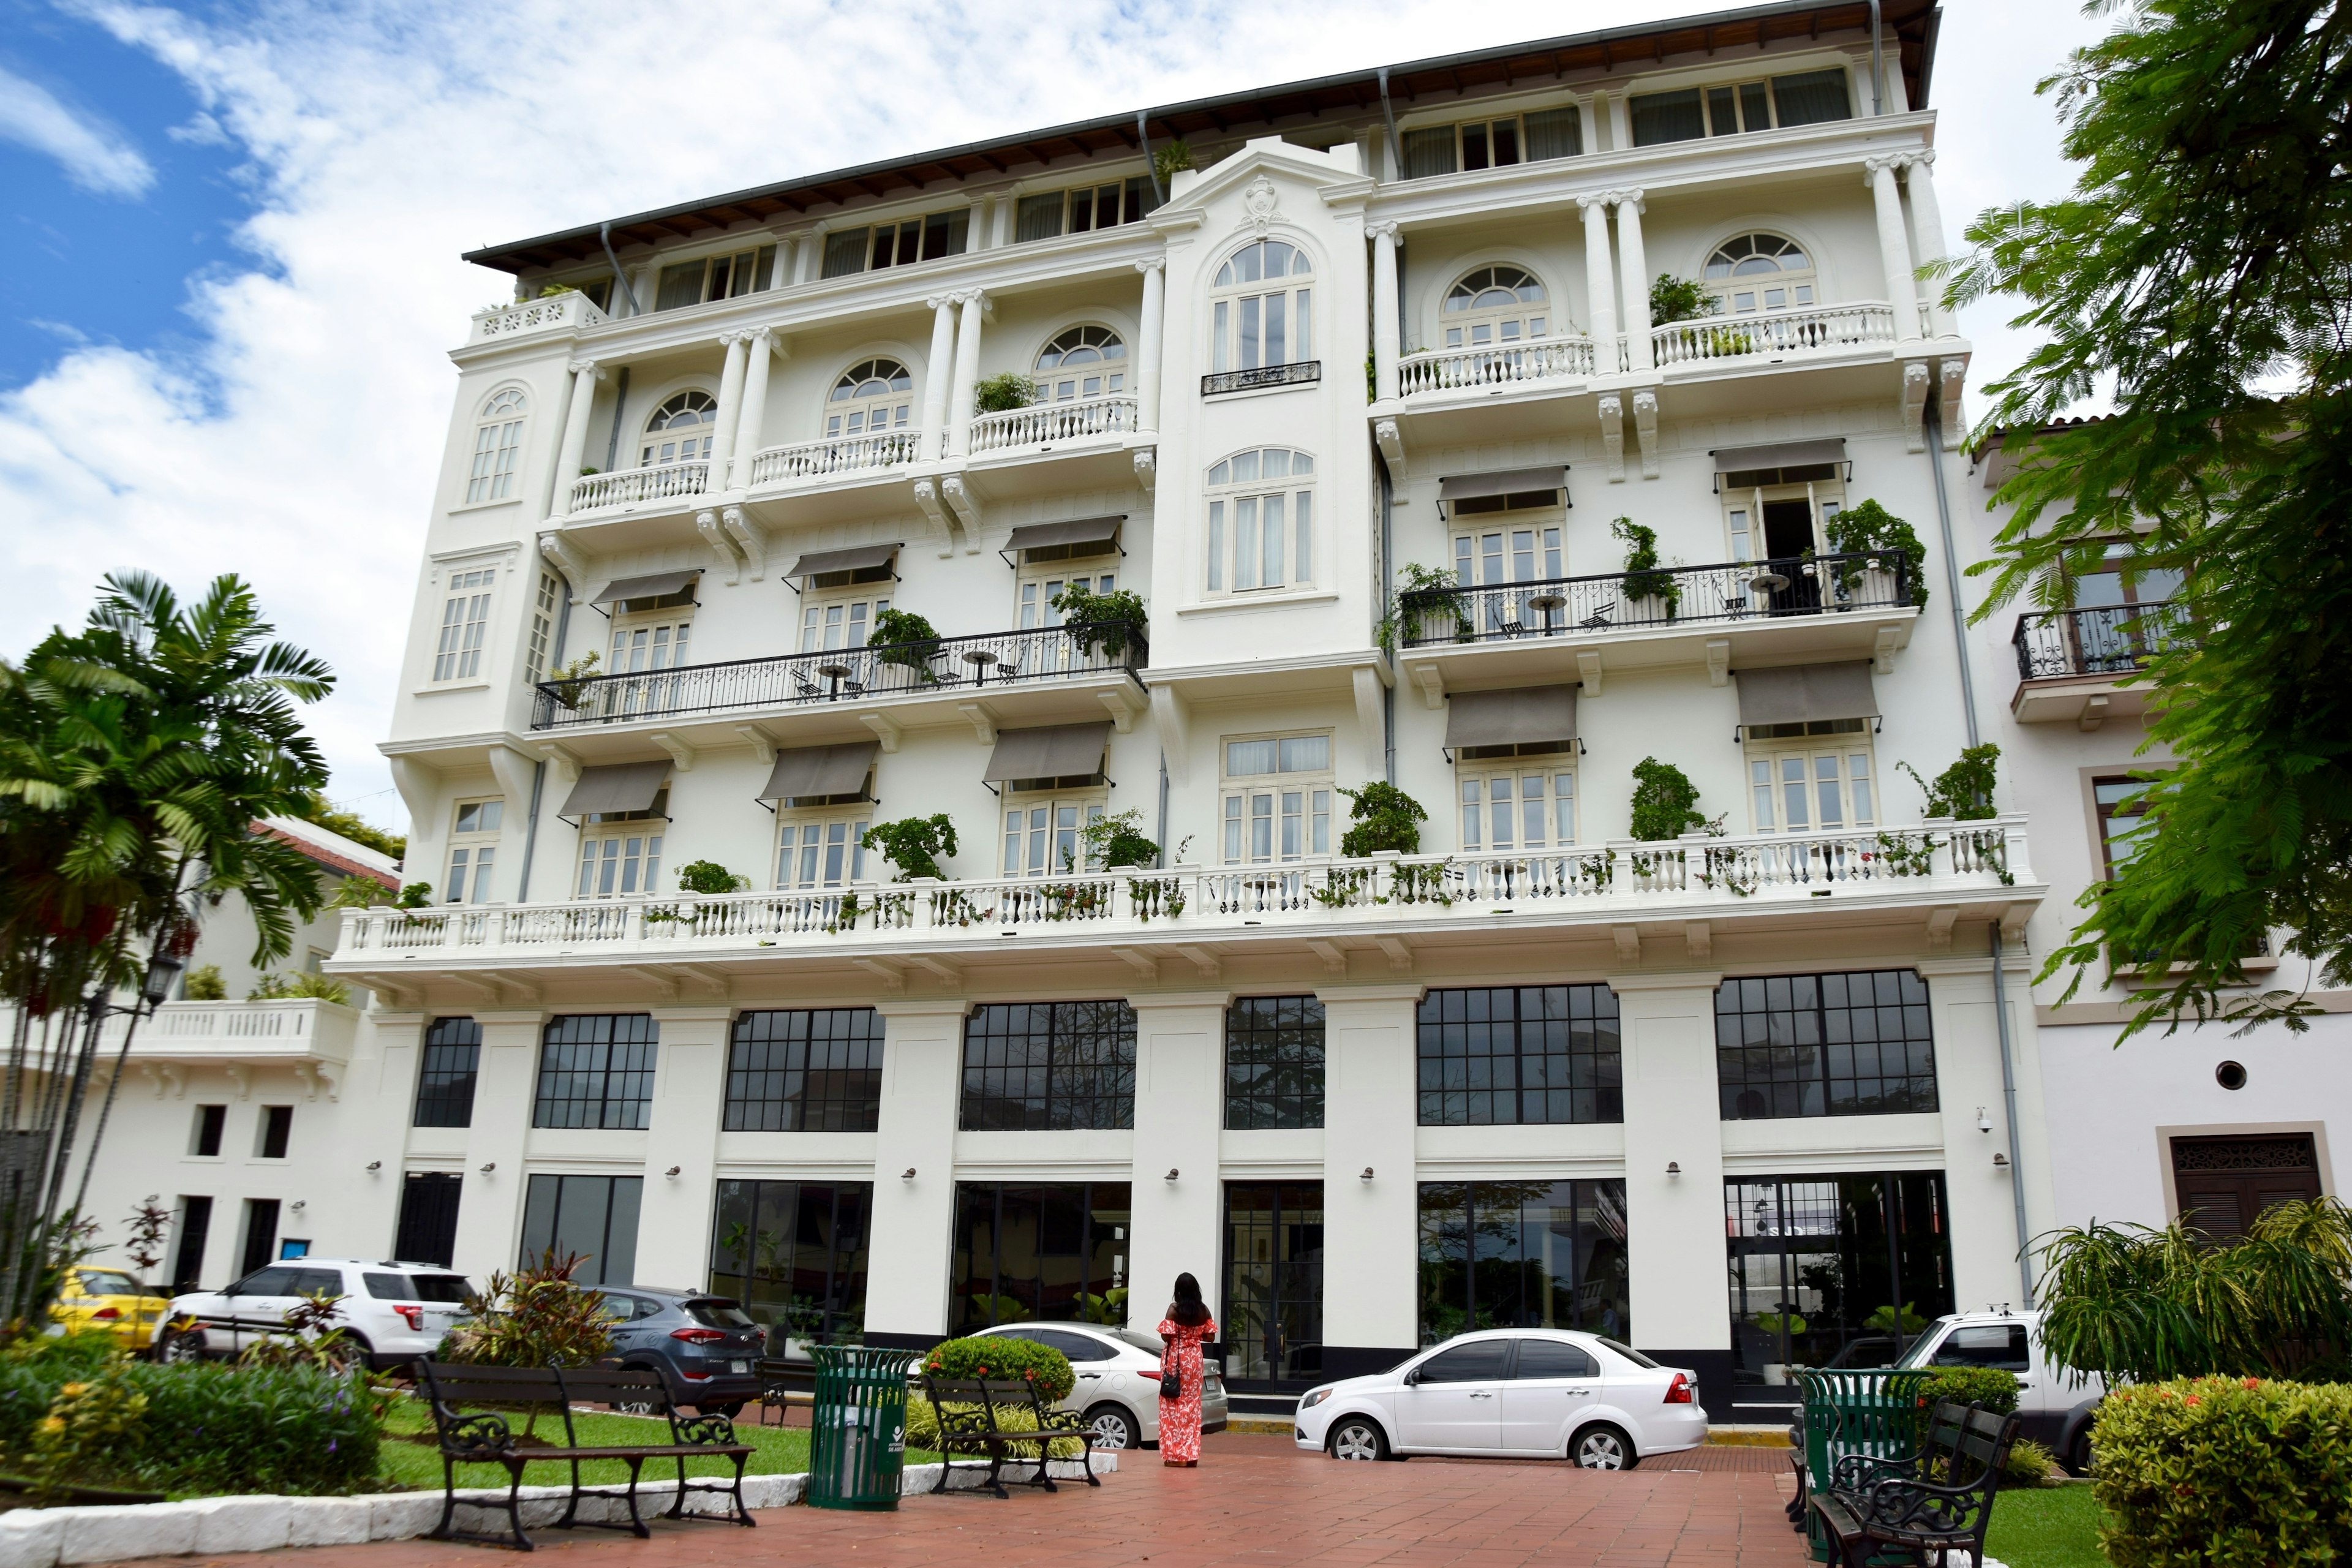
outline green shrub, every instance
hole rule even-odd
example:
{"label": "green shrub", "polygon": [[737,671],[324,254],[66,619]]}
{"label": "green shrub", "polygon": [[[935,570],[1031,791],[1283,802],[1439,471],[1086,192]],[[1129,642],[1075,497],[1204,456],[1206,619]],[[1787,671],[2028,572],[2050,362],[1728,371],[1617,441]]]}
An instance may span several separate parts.
{"label": "green shrub", "polygon": [[1160,854],[1157,844],[1141,831],[1141,809],[1133,808],[1121,813],[1097,818],[1079,830],[1088,867],[1099,870],[1155,866]]}
{"label": "green shrub", "polygon": [[[919,1392],[909,1394],[905,1441],[908,1447],[937,1451],[940,1429],[937,1408]],[[998,1406],[994,1415],[999,1431],[1036,1431],[1036,1416],[1025,1408]],[[1084,1451],[1081,1440],[1071,1437],[1050,1439],[1049,1456],[1057,1458],[1076,1458]],[[952,1412],[977,1411],[977,1406],[948,1403],[944,1407]]]}
{"label": "green shrub", "polygon": [[929,667],[929,659],[937,653],[940,636],[928,618],[913,612],[892,608],[880,611],[874,619],[867,644],[877,650],[877,662],[912,670],[924,683],[935,683],[938,679]]}
{"label": "green shrub", "polygon": [[2352,1386],[2210,1377],[2116,1389],[2103,1400],[2094,1429],[2095,1492],[2108,1515],[2100,1542],[2115,1568],[2247,1568],[2342,1563],[2352,1554]]}
{"label": "green shrub", "polygon": [[2054,1452],[2031,1438],[2018,1437],[2008,1452],[2003,1468],[2004,1483],[2012,1486],[2039,1486],[2059,1473],[2060,1467]]}
{"label": "green shrub", "polygon": [[1661,569],[1655,531],[1621,515],[1612,522],[1611,532],[1627,546],[1622,591],[1626,601],[1636,602],[1656,597],[1664,605],[1666,618],[1673,619],[1678,612],[1682,588],[1671,571]]}
{"label": "green shrub", "polygon": [[[1832,553],[1900,556],[1909,562],[1910,603],[1924,609],[1929,599],[1925,581],[1925,547],[1908,522],[1887,512],[1874,499],[1867,499],[1830,519],[1824,529]],[[1863,564],[1845,563],[1835,568],[1839,586],[1849,594],[1861,583],[1867,567]]]}
{"label": "green shrub", "polygon": [[929,1353],[919,1366],[930,1375],[949,1379],[1023,1379],[1034,1382],[1049,1406],[1066,1397],[1075,1384],[1075,1375],[1067,1360],[1059,1351],[1028,1341],[982,1336],[944,1341]]}
{"label": "green shrub", "polygon": [[324,1000],[345,1005],[352,1004],[348,987],[340,980],[306,971],[299,971],[289,974],[272,973],[264,975],[248,994],[248,1000],[303,998]]}
{"label": "green shrub", "polygon": [[217,964],[198,964],[187,970],[183,991],[184,999],[194,1001],[219,1001],[226,999],[226,991],[222,972]]}
{"label": "green shrub", "polygon": [[1660,273],[1650,287],[1651,319],[1654,324],[1662,325],[1696,320],[1717,314],[1720,303],[1699,280],[1677,278],[1668,273]]}
{"label": "green shrub", "polygon": [[1646,841],[1669,840],[1707,826],[1707,820],[1695,809],[1701,794],[1679,768],[1647,756],[1633,769],[1636,785],[1632,797],[1631,831],[1634,838]]}
{"label": "green shrub", "polygon": [[1147,623],[1147,611],[1141,596],[1126,589],[1101,595],[1087,589],[1083,579],[1075,580],[1055,594],[1050,603],[1062,613],[1070,636],[1083,652],[1093,653],[1098,647],[1108,657],[1119,658],[1127,652],[1129,641]]}
{"label": "green shrub", "polygon": [[1958,820],[1984,820],[1998,815],[1993,801],[2000,747],[1989,742],[1964,749],[1958,759],[1930,784],[1906,762],[1897,764],[1917,783],[1928,797],[1923,809],[1927,817],[1948,816]]}
{"label": "green shrub", "polygon": [[926,818],[909,818],[871,826],[861,837],[862,847],[876,850],[899,869],[897,880],[905,881],[914,878],[945,879],[946,874],[940,863],[941,858],[954,856],[958,851],[958,841],[951,818],[944,813]]}
{"label": "green shrub", "polygon": [[702,859],[677,868],[677,874],[681,889],[698,894],[715,896],[735,892],[750,888],[749,879],[731,872],[717,862]]}
{"label": "green shrub", "polygon": [[1997,1415],[2006,1415],[2015,1412],[2019,1403],[2019,1387],[2012,1374],[1994,1367],[1950,1366],[1933,1369],[1919,1386],[1920,1413],[1918,1428],[1924,1436],[1932,1406],[1944,1401],[1965,1405],[1974,1403]]}
{"label": "green shrub", "polygon": [[1420,852],[1421,824],[1428,816],[1417,801],[1392,784],[1375,780],[1358,790],[1340,787],[1339,792],[1351,801],[1351,826],[1341,837],[1340,852],[1345,857],[1364,858],[1385,850],[1409,855]]}
{"label": "green shrub", "polygon": [[1038,386],[1034,379],[1017,373],[1008,372],[979,381],[975,385],[975,408],[980,413],[1005,412],[1028,406],[1037,401]]}

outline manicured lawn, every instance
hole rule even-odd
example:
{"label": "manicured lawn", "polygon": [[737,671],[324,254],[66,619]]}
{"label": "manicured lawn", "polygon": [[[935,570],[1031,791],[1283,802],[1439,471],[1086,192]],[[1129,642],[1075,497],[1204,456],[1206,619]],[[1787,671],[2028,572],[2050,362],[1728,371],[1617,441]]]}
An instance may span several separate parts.
{"label": "manicured lawn", "polygon": [[2106,1568],[2107,1561],[2097,1542],[2101,1510],[2090,1486],[2072,1485],[2062,1488],[2004,1490],[1996,1495],[1986,1553],[2012,1568]]}

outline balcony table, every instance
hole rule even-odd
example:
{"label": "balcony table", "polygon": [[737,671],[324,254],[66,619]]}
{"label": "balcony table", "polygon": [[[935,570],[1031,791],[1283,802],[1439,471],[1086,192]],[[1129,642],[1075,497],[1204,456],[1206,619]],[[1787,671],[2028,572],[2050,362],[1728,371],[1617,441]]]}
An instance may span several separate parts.
{"label": "balcony table", "polygon": [[974,684],[984,685],[988,676],[988,669],[1000,662],[999,657],[994,651],[985,648],[973,648],[964,652],[961,657],[964,662],[974,667]]}
{"label": "balcony table", "polygon": [[1557,593],[1549,592],[1532,595],[1527,602],[1527,607],[1540,611],[1543,617],[1543,635],[1549,637],[1554,633],[1554,614],[1566,604],[1565,596]]}
{"label": "balcony table", "polygon": [[851,666],[840,663],[828,663],[815,667],[815,672],[827,678],[829,682],[828,700],[837,700],[842,680],[852,673]]}

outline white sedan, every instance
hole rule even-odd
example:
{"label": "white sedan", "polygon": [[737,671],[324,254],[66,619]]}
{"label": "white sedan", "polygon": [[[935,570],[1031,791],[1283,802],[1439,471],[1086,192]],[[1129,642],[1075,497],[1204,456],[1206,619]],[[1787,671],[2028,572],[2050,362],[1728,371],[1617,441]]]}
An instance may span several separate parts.
{"label": "white sedan", "polygon": [[1708,1426],[1694,1373],[1661,1365],[1617,1341],[1581,1331],[1519,1329],[1478,1331],[1447,1341],[1384,1373],[1323,1384],[1302,1396],[1295,1420],[1296,1445],[1346,1460],[1371,1460],[1413,1454],[1570,1458],[1587,1469],[1630,1470],[1644,1458],[1687,1449],[1705,1442]]}

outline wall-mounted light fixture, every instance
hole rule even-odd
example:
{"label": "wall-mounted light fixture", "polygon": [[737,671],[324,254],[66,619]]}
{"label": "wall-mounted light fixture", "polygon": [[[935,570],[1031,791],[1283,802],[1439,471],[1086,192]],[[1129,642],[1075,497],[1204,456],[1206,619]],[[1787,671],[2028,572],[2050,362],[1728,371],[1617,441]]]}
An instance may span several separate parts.
{"label": "wall-mounted light fixture", "polygon": [[1681,1171],[1678,1162],[1670,1161],[1666,1167],[1665,1173],[1670,1178],[1679,1178]]}
{"label": "wall-mounted light fixture", "polygon": [[382,1168],[382,1160],[371,1161],[364,1168],[369,1173],[380,1172]]}
{"label": "wall-mounted light fixture", "polygon": [[673,1165],[666,1170],[665,1173],[666,1177],[675,1179],[680,1175],[682,1167],[678,1165]]}
{"label": "wall-mounted light fixture", "polygon": [[1992,1157],[1992,1165],[1996,1172],[2006,1173],[2011,1167],[2011,1161],[2004,1152],[1996,1152]]}
{"label": "wall-mounted light fixture", "polygon": [[480,1173],[487,1174],[494,1173],[497,1167],[495,1162],[485,1163],[479,1169]]}
{"label": "wall-mounted light fixture", "polygon": [[901,1180],[910,1182],[916,1178],[917,1173],[916,1167],[909,1166],[902,1173]]}
{"label": "wall-mounted light fixture", "polygon": [[290,1205],[291,1210],[299,1212],[306,1208],[306,1200],[298,1199],[293,1201]]}
{"label": "wall-mounted light fixture", "polygon": [[1178,1181],[1180,1173],[1178,1168],[1171,1166],[1163,1179],[1167,1182],[1172,1184]]}
{"label": "wall-mounted light fixture", "polygon": [[1360,1173],[1360,1180],[1367,1182],[1373,1180],[1374,1176],[1374,1168],[1368,1164]]}

